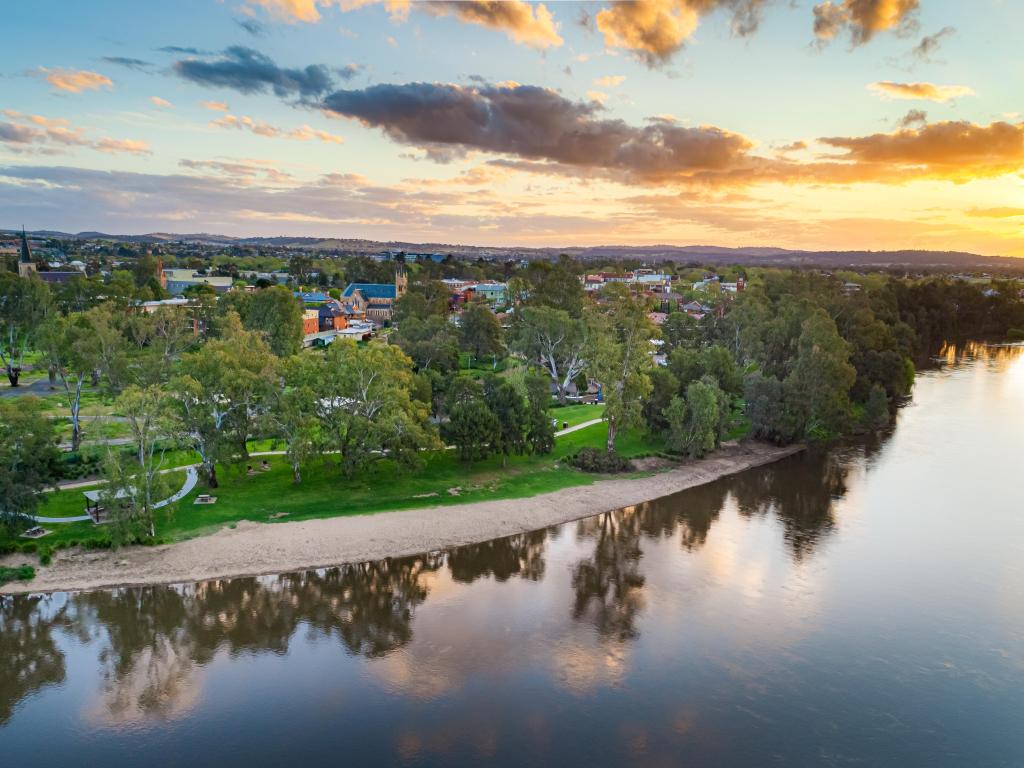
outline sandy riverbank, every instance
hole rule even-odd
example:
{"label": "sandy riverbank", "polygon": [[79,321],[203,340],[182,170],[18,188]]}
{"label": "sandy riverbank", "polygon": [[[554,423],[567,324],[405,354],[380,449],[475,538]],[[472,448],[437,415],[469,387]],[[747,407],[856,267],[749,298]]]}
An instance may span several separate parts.
{"label": "sandy riverbank", "polygon": [[[235,529],[225,528],[212,535],[154,548],[135,547],[117,551],[62,551],[55,553],[51,567],[37,567],[37,577],[29,583],[14,582],[0,587],[0,593],[67,591],[115,586],[187,582],[213,578],[285,572],[420,553],[531,531],[650,500],[778,460],[800,451],[800,447],[781,448],[757,443],[726,446],[708,459],[686,463],[648,477],[601,480],[589,486],[569,488],[534,497],[287,523],[268,524],[240,522]],[[24,554],[0,558],[0,564],[11,565],[26,561]]]}

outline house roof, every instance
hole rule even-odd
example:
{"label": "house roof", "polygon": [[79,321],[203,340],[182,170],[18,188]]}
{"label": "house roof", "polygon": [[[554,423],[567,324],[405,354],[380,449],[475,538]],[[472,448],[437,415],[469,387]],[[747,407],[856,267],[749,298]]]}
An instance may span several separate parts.
{"label": "house roof", "polygon": [[331,297],[327,294],[322,292],[298,292],[298,291],[293,294],[305,303],[320,303],[328,301]]}
{"label": "house roof", "polygon": [[362,294],[365,299],[395,299],[397,294],[396,287],[394,284],[351,283],[347,286],[342,297],[351,297],[357,290]]}

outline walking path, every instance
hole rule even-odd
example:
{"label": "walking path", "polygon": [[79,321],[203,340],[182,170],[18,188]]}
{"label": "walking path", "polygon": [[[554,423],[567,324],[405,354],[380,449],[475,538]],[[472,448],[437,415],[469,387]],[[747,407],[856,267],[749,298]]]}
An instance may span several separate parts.
{"label": "walking path", "polygon": [[[186,477],[181,489],[171,496],[153,505],[154,509],[161,508],[180,500],[195,488],[198,482],[198,473],[196,467],[194,465],[186,467]],[[33,520],[38,523],[67,523],[87,521],[92,519],[88,514],[70,517],[54,517],[34,516]],[[99,484],[93,481],[62,487],[66,489]]]}
{"label": "walking path", "polygon": [[[186,470],[186,478],[182,489],[171,497],[154,505],[154,508],[159,508],[171,503],[178,501],[194,489],[198,481],[197,464],[190,464],[161,470],[161,474]],[[103,484],[105,480],[84,480],[59,484],[55,487],[45,489],[45,493],[57,490],[71,490]],[[555,432],[556,438],[588,428],[601,423],[604,418],[596,418]],[[92,519],[87,515],[82,516],[53,518],[49,517],[34,517],[35,522],[57,523],[82,521]],[[287,453],[283,450],[255,451],[250,453],[249,457],[281,456]],[[450,450],[454,448],[451,446],[446,447]]]}

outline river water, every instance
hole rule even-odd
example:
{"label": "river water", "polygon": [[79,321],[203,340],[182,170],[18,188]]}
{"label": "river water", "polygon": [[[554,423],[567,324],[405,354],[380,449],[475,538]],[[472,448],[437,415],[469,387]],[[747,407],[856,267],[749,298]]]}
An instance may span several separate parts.
{"label": "river water", "polygon": [[430,555],[276,577],[221,580],[189,585],[8,598],[0,606],[0,763],[6,766],[505,765],[769,766],[773,765],[1024,766],[1024,349],[973,347],[950,351],[941,369],[922,374],[892,433],[863,443],[808,454],[643,505],[534,533]]}

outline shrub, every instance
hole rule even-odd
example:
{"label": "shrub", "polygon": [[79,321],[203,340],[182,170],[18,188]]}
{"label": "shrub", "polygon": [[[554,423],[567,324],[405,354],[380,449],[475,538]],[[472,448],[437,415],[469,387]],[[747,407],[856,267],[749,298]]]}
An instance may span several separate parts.
{"label": "shrub", "polygon": [[39,550],[39,560],[41,565],[46,566],[50,565],[52,561],[52,550],[47,547],[41,547]]}
{"label": "shrub", "polygon": [[584,448],[568,459],[571,465],[585,472],[607,474],[627,472],[632,469],[631,461],[615,453],[609,453],[605,451],[593,448]]}
{"label": "shrub", "polygon": [[1007,332],[1007,339],[1010,341],[1024,341],[1024,328],[1010,328]]}
{"label": "shrub", "polygon": [[0,585],[16,580],[21,581],[28,581],[35,578],[35,569],[29,565],[23,565],[16,567],[0,567]]}

